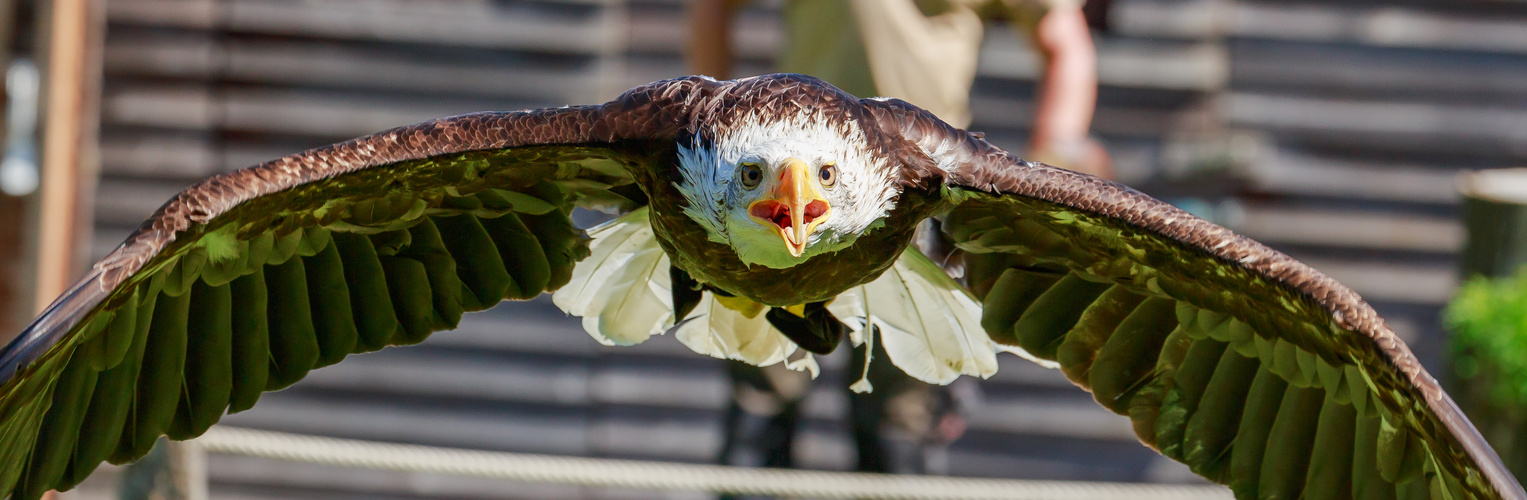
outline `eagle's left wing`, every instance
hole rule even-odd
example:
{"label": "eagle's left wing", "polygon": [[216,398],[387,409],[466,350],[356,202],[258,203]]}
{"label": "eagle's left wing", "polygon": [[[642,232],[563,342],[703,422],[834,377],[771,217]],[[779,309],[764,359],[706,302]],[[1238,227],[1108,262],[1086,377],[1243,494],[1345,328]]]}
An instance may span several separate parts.
{"label": "eagle's left wing", "polygon": [[992,339],[1058,362],[1067,376],[1109,410],[1131,417],[1139,440],[1211,480],[1228,485],[1242,498],[1527,498],[1491,448],[1391,329],[1357,294],[1323,274],[1272,249],[1117,183],[1020,159],[901,101],[865,100],[883,129],[897,130],[941,175],[945,198],[954,204],[943,230],[970,257],[964,274],[972,291],[983,300],[982,324]]}
{"label": "eagle's left wing", "polygon": [[252,407],[262,392],[287,387],[314,369],[338,362],[349,354],[420,342],[434,331],[453,328],[464,311],[485,309],[504,299],[528,299],[569,282],[576,262],[589,254],[585,236],[568,219],[573,206],[631,210],[645,202],[632,178],[674,162],[674,145],[691,100],[715,87],[712,79],[684,78],[638,87],[603,105],[461,115],[403,127],[298,154],[203,181],[174,197],[0,352],[0,497],[26,499],[76,484],[106,459],[119,464],[143,456],[161,434],[184,440],[201,434],[225,413]]}

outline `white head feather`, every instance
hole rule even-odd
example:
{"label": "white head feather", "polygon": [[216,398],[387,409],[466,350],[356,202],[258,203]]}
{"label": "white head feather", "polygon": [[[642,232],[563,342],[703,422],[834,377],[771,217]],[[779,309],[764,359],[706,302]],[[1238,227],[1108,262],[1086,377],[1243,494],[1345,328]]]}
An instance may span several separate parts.
{"label": "white head feather", "polygon": [[[689,202],[684,212],[706,229],[711,240],[731,246],[743,262],[779,269],[794,266],[813,256],[847,248],[860,235],[872,228],[894,208],[894,199],[898,191],[889,160],[871,153],[862,130],[851,120],[825,120],[801,114],[766,118],[753,114],[707,146],[698,137],[690,144],[680,144],[679,157],[682,180],[675,184]],[[808,239],[803,254],[793,257],[774,230],[756,221],[748,213],[749,205],[767,195],[777,182],[779,170],[789,158],[801,160],[812,170],[811,181],[831,205],[831,212]],[[763,182],[750,190],[740,182],[739,171],[742,163],[755,163],[764,169]],[[837,179],[831,187],[821,187],[815,170],[828,162],[836,165]]]}

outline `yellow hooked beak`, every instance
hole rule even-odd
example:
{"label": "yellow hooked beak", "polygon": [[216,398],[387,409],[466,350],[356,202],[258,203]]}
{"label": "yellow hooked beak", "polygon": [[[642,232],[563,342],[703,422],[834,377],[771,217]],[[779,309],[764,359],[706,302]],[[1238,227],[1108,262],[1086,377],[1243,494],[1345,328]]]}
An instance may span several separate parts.
{"label": "yellow hooked beak", "polygon": [[808,238],[817,226],[829,215],[831,207],[812,182],[810,171],[805,162],[792,158],[786,161],[778,182],[766,198],[749,205],[749,214],[760,223],[768,225],[772,224],[786,245],[792,256],[799,257],[803,254]]}

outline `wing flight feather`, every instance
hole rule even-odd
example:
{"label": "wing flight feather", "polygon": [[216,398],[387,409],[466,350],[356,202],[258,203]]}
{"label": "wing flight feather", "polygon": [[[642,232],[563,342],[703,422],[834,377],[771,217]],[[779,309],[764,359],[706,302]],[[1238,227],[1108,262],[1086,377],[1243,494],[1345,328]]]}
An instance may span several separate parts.
{"label": "wing flight feather", "polygon": [[[1140,440],[1213,481],[1229,484],[1239,496],[1339,497],[1383,491],[1433,493],[1440,498],[1527,498],[1489,446],[1383,320],[1357,294],[1323,274],[1276,251],[1116,183],[1020,159],[909,104],[894,100],[865,100],[882,127],[899,130],[909,146],[939,168],[945,198],[953,207],[943,224],[947,236],[969,255],[965,268],[966,281],[983,300],[983,324],[992,338],[1058,362],[1071,381],[1092,392],[1102,405],[1131,418]],[[1330,470],[1351,470],[1334,478]]]}
{"label": "wing flight feather", "polygon": [[[464,115],[391,130],[211,178],[178,194],[0,352],[0,463],[17,465],[0,468],[0,495],[23,500],[79,483],[104,459],[119,463],[143,456],[161,434],[184,440],[200,434],[225,412],[250,408],[261,392],[289,386],[314,368],[336,363],[349,354],[420,342],[432,332],[454,327],[463,312],[484,309],[504,299],[529,299],[569,281],[574,263],[588,254],[587,239],[567,218],[575,203],[628,210],[636,206],[611,188],[633,183],[631,171],[666,161],[689,95],[715,85],[708,79],[688,78],[639,87],[604,105]],[[660,251],[644,258],[647,269],[660,267]]]}

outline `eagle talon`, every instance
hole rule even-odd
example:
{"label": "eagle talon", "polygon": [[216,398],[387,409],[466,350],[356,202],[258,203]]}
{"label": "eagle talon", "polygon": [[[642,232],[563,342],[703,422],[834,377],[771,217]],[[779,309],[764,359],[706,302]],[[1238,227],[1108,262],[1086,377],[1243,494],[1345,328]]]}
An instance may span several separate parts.
{"label": "eagle talon", "polygon": [[830,354],[840,342],[848,328],[826,308],[826,302],[805,304],[803,316],[781,307],[770,308],[765,316],[770,324],[798,346],[812,353],[822,355]]}
{"label": "eagle talon", "polygon": [[670,266],[671,294],[675,322],[682,321],[691,313],[703,298],[703,290],[701,285],[686,272],[676,266]]}

